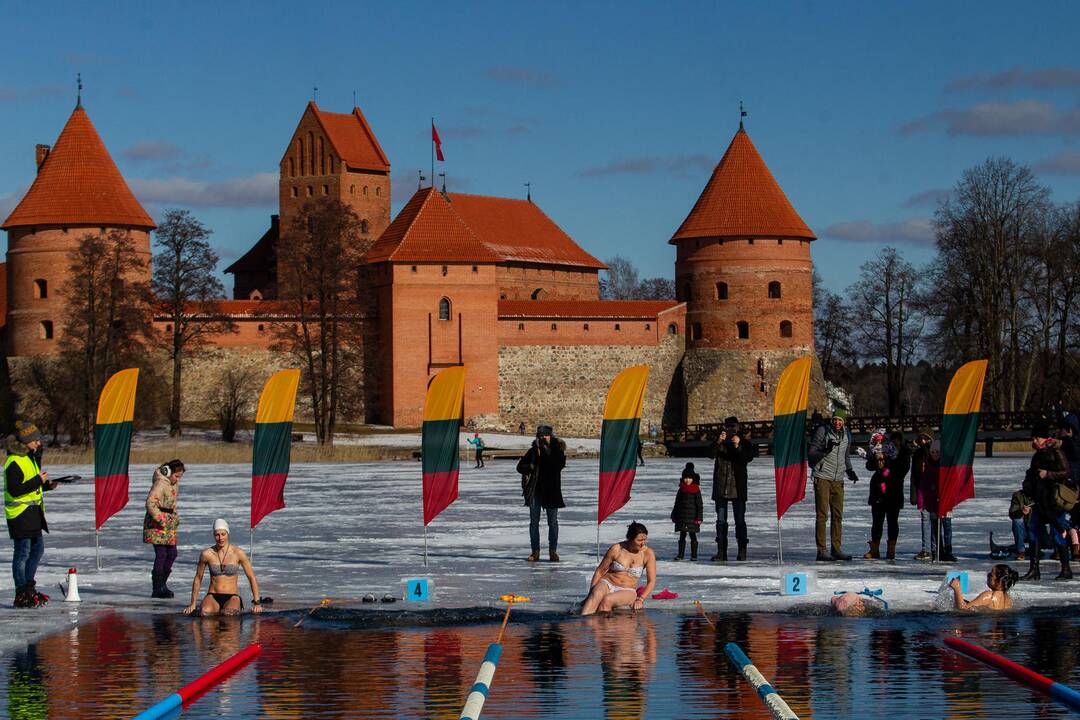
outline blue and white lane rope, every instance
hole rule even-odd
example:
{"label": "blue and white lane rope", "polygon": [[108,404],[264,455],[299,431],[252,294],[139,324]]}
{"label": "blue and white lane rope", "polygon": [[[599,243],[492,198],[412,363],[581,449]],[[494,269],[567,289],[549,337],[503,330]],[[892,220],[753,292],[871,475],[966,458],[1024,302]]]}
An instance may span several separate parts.
{"label": "blue and white lane rope", "polygon": [[478,720],[490,688],[491,683],[501,655],[502,649],[501,643],[492,643],[488,648],[481,665],[475,682],[471,689],[461,714],[459,720]]}
{"label": "blue and white lane rope", "polygon": [[174,693],[135,716],[132,720],[159,720],[182,708],[182,696],[178,693]]}
{"label": "blue and white lane rope", "polygon": [[730,662],[738,669],[740,673],[753,687],[773,717],[779,720],[798,720],[798,717],[791,709],[775,689],[757,669],[737,644],[729,642],[725,647],[725,652]]}

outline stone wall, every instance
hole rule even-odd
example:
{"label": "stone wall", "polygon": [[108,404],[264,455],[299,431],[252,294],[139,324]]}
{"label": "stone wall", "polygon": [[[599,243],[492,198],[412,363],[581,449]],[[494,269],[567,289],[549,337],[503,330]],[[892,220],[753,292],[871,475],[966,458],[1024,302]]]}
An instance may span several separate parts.
{"label": "stone wall", "polygon": [[[770,419],[773,415],[773,402],[776,385],[782,372],[789,362],[807,354],[810,350],[780,350],[740,351],[702,348],[687,351],[682,367],[686,397],[686,423],[691,424],[719,422],[732,414],[743,420]],[[815,356],[807,412],[811,412],[816,408],[825,411],[826,405],[824,378]]]}
{"label": "stone wall", "polygon": [[664,420],[665,412],[673,413],[671,386],[684,351],[683,335],[664,336],[658,347],[589,345],[571,346],[539,345],[499,348],[499,414],[497,418],[474,418],[473,422],[492,429],[515,431],[523,421],[530,435],[540,423],[552,423],[557,434],[595,436],[599,434],[606,394],[614,376],[627,367],[638,364],[647,364],[651,366],[644,406],[642,422],[643,431],[651,424],[659,428]]}

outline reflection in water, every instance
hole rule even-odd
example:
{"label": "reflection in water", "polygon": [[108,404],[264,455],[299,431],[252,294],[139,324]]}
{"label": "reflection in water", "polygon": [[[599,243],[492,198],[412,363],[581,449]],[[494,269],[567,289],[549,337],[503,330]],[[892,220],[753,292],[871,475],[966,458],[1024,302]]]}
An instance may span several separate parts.
{"label": "reflection in water", "polygon": [[[941,647],[941,635],[956,632],[1068,685],[1080,686],[1076,650],[1080,620],[1064,615],[943,615],[868,619],[732,614],[715,617],[715,626],[700,616],[653,612],[581,619],[518,615],[506,631],[503,653],[483,714],[489,718],[769,718],[761,702],[726,660],[724,645],[737,642],[801,717],[887,717],[891,720],[928,717],[1068,717],[1064,709]],[[10,718],[112,718],[129,716],[170,693],[251,642],[264,644],[260,658],[184,711],[184,719],[216,717],[309,718],[456,718],[497,625],[349,628],[349,616],[324,625],[314,619],[295,629],[295,617],[198,618],[110,614],[41,640],[0,663],[0,701]]]}

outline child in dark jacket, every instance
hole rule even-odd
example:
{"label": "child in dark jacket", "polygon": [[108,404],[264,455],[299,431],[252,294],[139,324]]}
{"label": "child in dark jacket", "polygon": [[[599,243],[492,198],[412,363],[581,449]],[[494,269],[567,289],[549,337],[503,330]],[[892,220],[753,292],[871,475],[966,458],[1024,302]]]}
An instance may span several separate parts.
{"label": "child in dark jacket", "polygon": [[1011,521],[1015,547],[1015,553],[1018,560],[1025,560],[1024,550],[1028,534],[1028,525],[1031,512],[1035,502],[1025,494],[1023,488],[1013,493],[1008,514]]}
{"label": "child in dark jacket", "polygon": [[680,533],[678,544],[678,556],[674,559],[678,561],[684,559],[687,534],[690,534],[691,554],[691,561],[697,561],[698,543],[697,535],[703,518],[703,504],[700,491],[700,476],[695,472],[693,463],[687,463],[682,473],[678,490],[670,517],[675,525],[675,530]]}

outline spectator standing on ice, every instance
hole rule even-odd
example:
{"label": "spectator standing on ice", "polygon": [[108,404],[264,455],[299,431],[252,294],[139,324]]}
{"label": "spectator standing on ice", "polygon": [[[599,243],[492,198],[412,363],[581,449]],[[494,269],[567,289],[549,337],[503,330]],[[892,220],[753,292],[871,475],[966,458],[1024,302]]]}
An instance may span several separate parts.
{"label": "spectator standing on ice", "polygon": [[152,486],[145,503],[146,510],[143,527],[143,542],[154,546],[155,558],[152,574],[153,598],[171,598],[175,595],[166,585],[177,554],[177,531],[180,520],[177,504],[178,484],[185,471],[185,466],[181,460],[175,459],[155,469],[152,480]]}
{"label": "spectator standing on ice", "polygon": [[558,510],[565,507],[561,489],[561,473],[566,464],[565,443],[554,435],[551,425],[540,425],[531,446],[518,462],[517,471],[522,477],[524,504],[530,508],[530,538],[532,551],[527,560],[531,562],[538,562],[540,555],[540,539],[539,524],[541,509],[547,512],[549,558],[553,563],[560,560],[557,552],[558,538]]}
{"label": "spectator standing on ice", "polygon": [[35,574],[44,552],[43,532],[49,532],[44,510],[43,492],[55,489],[56,483],[48,480],[48,473],[41,471],[42,435],[32,423],[20,420],[15,423],[15,434],[7,438],[6,445],[7,456],[4,466],[4,508],[10,537],[14,544],[12,566],[16,594],[14,604],[16,608],[38,607],[48,602],[49,596],[36,590]]}
{"label": "spectator standing on ice", "polygon": [[[1069,464],[1070,472],[1070,482],[1073,487],[1080,487],[1080,438],[1066,413],[1059,423],[1058,438],[1063,452]],[[1070,512],[1069,544],[1071,548],[1072,559],[1076,560],[1080,555],[1080,540],[1077,529],[1080,528],[1080,502]]]}
{"label": "spectator standing on ice", "polygon": [[1032,431],[1032,446],[1035,451],[1024,480],[1024,493],[1035,500],[1029,523],[1029,571],[1020,579],[1025,580],[1040,580],[1039,549],[1041,543],[1053,543],[1056,547],[1061,568],[1056,579],[1066,580],[1073,578],[1065,536],[1069,528],[1068,512],[1073,507],[1062,502],[1059,485],[1065,485],[1070,479],[1069,463],[1056,438],[1052,437],[1050,422],[1038,421]]}
{"label": "spectator standing on ice", "polygon": [[932,430],[927,429],[921,429],[910,447],[911,457],[910,484],[910,504],[918,508],[920,517],[921,549],[914,559],[925,561],[930,560],[931,556],[928,551],[927,536],[927,514],[924,507],[923,492],[921,488],[923,474],[929,457],[930,447],[933,440]]}
{"label": "spectator standing on ice", "polygon": [[700,476],[695,471],[693,463],[687,463],[682,472],[672,511],[670,517],[675,526],[675,531],[679,533],[677,561],[684,560],[687,535],[690,534],[691,554],[691,561],[697,561],[698,541],[697,537],[703,518],[703,505],[700,489]]}
{"label": "spectator standing on ice", "polygon": [[1008,513],[1011,523],[1016,553],[1016,560],[1025,560],[1024,550],[1029,534],[1029,522],[1034,504],[1034,499],[1025,494],[1023,488],[1012,494]]}
{"label": "spectator standing on ice", "polygon": [[483,453],[485,446],[482,439],[478,433],[474,433],[473,438],[467,438],[467,443],[474,446],[475,450],[475,468],[480,468],[484,467]]}
{"label": "spectator standing on ice", "polygon": [[868,551],[863,559],[879,559],[881,538],[884,524],[888,521],[887,548],[886,559],[894,561],[899,529],[898,523],[899,513],[904,504],[904,480],[910,467],[910,455],[900,433],[894,433],[888,438],[883,437],[879,443],[872,442],[872,450],[867,457],[866,467],[873,473],[870,482],[868,502],[872,511],[872,525]]}
{"label": "spectator standing on ice", "polygon": [[936,439],[931,443],[929,457],[925,465],[921,483],[924,506],[929,516],[931,540],[931,558],[935,561],[955,562],[956,558],[952,553],[952,512],[947,512],[944,518],[939,518],[938,512],[940,493],[940,439]]}
{"label": "spectator standing on ice", "polygon": [[[857,483],[857,477],[852,468],[849,453],[852,442],[851,434],[846,425],[847,412],[841,409],[835,411],[829,423],[821,426],[815,431],[808,448],[808,460],[813,468],[816,514],[816,531],[817,561],[849,561],[852,557],[842,552],[842,525],[845,478]],[[831,516],[831,549],[827,552],[826,539],[826,527]]]}
{"label": "spectator standing on ice", "polygon": [[758,454],[756,446],[742,436],[737,418],[733,416],[725,419],[725,425],[712,449],[711,455],[714,459],[712,497],[717,514],[716,531],[717,553],[710,559],[723,562],[727,562],[728,534],[728,505],[730,502],[735,524],[736,538],[738,546],[737,560],[742,561],[746,560],[748,540],[745,512],[748,497],[747,466]]}

